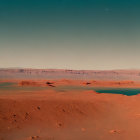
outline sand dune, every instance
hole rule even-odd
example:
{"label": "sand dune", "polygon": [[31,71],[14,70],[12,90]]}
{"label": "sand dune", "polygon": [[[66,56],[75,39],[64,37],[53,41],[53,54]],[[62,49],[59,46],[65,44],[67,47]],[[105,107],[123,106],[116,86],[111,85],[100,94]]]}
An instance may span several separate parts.
{"label": "sand dune", "polygon": [[139,131],[140,127],[140,115],[139,104],[140,96],[128,96],[112,94],[98,94],[93,91],[75,91],[57,92],[52,89],[52,90],[29,92],[23,95],[18,91],[13,94],[0,96],[0,136],[1,140],[29,140],[33,139],[42,140],[86,140],[84,139],[93,140],[100,140],[104,139],[111,140],[113,139],[118,140],[131,140],[134,138],[140,137]]}

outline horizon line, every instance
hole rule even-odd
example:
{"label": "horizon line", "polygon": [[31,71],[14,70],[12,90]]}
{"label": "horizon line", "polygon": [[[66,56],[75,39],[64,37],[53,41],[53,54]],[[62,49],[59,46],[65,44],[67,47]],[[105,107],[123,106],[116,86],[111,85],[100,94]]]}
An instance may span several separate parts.
{"label": "horizon line", "polygon": [[80,71],[111,71],[124,70],[140,70],[140,69],[136,68],[138,69],[134,68],[120,69],[76,69],[64,68],[60,69],[62,68],[32,68],[28,67],[30,68],[24,67],[4,67],[6,68],[3,67],[1,68],[0,69],[25,69],[38,70],[67,70]]}

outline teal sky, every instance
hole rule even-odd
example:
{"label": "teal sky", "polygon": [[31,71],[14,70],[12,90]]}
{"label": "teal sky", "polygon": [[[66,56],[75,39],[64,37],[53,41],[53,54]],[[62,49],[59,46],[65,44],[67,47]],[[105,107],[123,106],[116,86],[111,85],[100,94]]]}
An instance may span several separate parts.
{"label": "teal sky", "polygon": [[132,69],[130,68],[140,69],[140,1],[138,0],[0,0],[0,68],[15,67],[38,68],[81,69]]}

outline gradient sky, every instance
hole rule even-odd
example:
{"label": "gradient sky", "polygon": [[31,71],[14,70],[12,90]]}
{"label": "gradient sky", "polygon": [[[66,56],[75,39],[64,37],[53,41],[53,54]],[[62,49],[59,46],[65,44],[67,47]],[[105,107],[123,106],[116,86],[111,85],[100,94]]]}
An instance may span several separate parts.
{"label": "gradient sky", "polygon": [[81,69],[132,69],[130,68],[140,69],[140,0],[0,0],[0,68],[15,67],[38,68]]}

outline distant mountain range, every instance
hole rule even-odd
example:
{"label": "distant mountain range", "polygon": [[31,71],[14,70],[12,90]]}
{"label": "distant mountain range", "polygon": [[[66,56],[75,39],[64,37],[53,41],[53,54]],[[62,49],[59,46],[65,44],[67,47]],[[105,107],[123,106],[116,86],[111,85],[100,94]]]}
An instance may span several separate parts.
{"label": "distant mountain range", "polygon": [[77,80],[81,79],[100,80],[133,80],[135,81],[140,80],[140,70],[77,70],[53,69],[32,69],[12,68],[7,68],[9,69],[4,68],[0,68],[0,79],[73,79]]}

